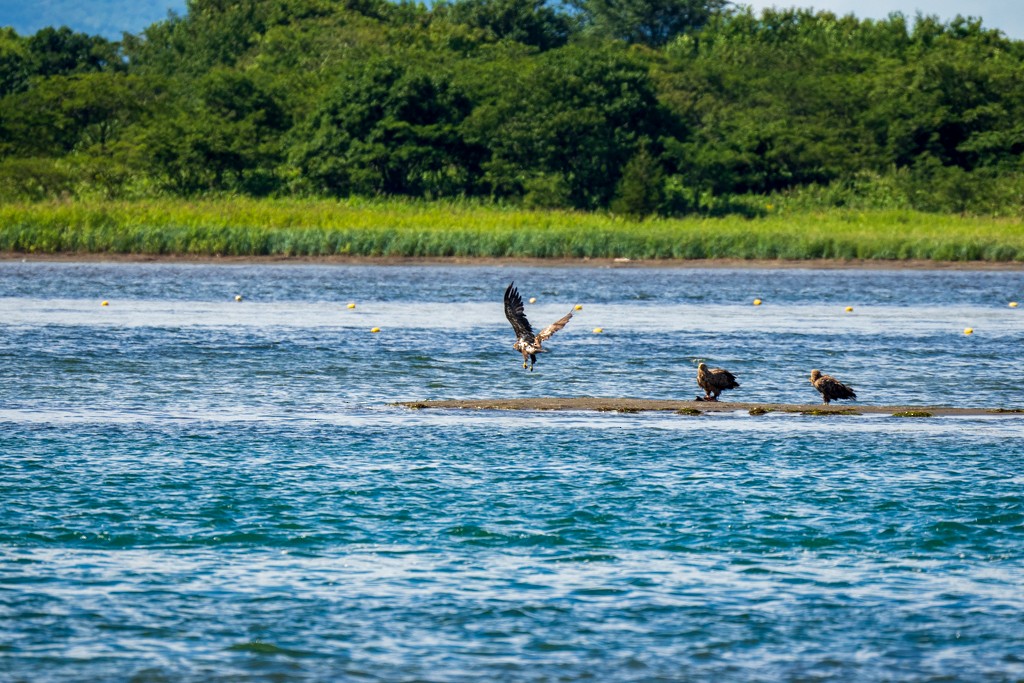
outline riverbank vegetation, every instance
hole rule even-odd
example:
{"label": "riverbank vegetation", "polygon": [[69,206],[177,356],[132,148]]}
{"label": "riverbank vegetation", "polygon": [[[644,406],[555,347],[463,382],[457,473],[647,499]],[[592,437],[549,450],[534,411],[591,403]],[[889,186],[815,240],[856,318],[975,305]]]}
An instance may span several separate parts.
{"label": "riverbank vegetation", "polygon": [[721,0],[578,0],[570,4],[535,0],[452,0],[423,4],[378,0],[189,0],[187,10],[116,42],[52,27],[27,37],[0,28],[0,201],[9,205],[2,249],[154,251],[535,255],[710,256],[858,256],[944,258],[1019,258],[1019,227],[1024,210],[1024,43],[985,27],[980,19],[891,16],[879,21],[797,9],[753,11]]}
{"label": "riverbank vegetation", "polygon": [[45,253],[96,253],[217,256],[322,256],[608,258],[649,259],[854,259],[972,261],[1024,261],[1024,225],[1014,219],[930,214],[909,210],[874,210],[788,211],[785,206],[764,207],[765,214],[753,220],[737,214],[720,217],[647,218],[643,220],[601,212],[534,210],[467,201],[373,200],[220,199],[195,201],[173,200],[32,203],[0,205],[0,252]]}

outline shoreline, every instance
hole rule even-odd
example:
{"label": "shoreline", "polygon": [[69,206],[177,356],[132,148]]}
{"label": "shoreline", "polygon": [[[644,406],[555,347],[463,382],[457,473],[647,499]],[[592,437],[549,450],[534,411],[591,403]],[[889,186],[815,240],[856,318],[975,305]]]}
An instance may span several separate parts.
{"label": "shoreline", "polygon": [[508,411],[584,411],[614,413],[667,412],[695,417],[706,413],[729,413],[745,411],[754,416],[769,414],[789,414],[823,416],[855,416],[867,414],[906,418],[918,418],[944,416],[979,416],[1024,417],[1024,409],[986,408],[961,408],[946,406],[887,406],[854,404],[793,404],[682,400],[578,397],[572,398],[542,398],[411,401],[391,404],[413,410],[434,409]]}
{"label": "shoreline", "polygon": [[571,268],[619,268],[718,269],[898,270],[1020,271],[1024,271],[1024,262],[957,261],[854,259],[810,259],[802,260],[764,259],[642,259],[602,258],[450,257],[350,256],[342,255],[320,256],[218,256],[182,254],[64,253],[34,253],[0,252],[0,262],[111,263],[162,263],[236,265],[336,265],[421,266]]}

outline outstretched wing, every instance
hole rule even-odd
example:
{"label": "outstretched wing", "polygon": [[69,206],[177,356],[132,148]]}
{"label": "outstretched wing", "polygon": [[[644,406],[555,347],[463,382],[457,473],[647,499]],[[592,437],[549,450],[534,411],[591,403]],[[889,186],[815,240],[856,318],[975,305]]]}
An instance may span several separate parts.
{"label": "outstretched wing", "polygon": [[573,316],[573,312],[570,312],[563,317],[542,330],[536,337],[538,341],[542,342],[551,337],[556,332],[563,328]]}
{"label": "outstretched wing", "polygon": [[524,311],[524,305],[521,297],[519,293],[512,282],[505,291],[504,298],[504,309],[506,317],[511,324],[518,338],[524,338],[532,341],[534,337],[534,333]]}

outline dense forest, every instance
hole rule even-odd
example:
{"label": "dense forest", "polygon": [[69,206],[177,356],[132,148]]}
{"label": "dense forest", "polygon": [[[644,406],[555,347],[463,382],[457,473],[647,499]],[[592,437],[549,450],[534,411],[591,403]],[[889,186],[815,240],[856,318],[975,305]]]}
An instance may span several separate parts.
{"label": "dense forest", "polygon": [[797,204],[1021,216],[1024,210],[1024,45],[969,18],[944,22],[925,16],[865,20],[797,9],[754,11],[720,0],[577,0],[570,4],[530,0],[454,0],[426,5],[382,0],[190,0],[187,10],[116,42],[55,27],[27,36],[0,28],[0,201],[232,196],[273,197],[399,197],[471,200],[523,207],[604,210],[628,215],[754,213],[771,209],[773,198]]}

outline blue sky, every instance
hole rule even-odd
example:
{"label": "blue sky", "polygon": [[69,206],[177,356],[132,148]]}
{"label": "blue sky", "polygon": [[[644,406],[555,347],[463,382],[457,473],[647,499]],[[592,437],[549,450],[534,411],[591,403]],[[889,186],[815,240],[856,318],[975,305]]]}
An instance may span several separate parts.
{"label": "blue sky", "polygon": [[120,39],[122,32],[137,33],[147,26],[166,17],[169,8],[184,14],[186,0],[0,0],[0,26],[12,26],[21,35],[29,35],[47,26],[57,27],[66,25],[76,31],[103,36],[112,39]]}
{"label": "blue sky", "polygon": [[839,15],[854,14],[861,18],[884,18],[891,12],[898,11],[912,18],[919,12],[926,15],[937,15],[944,21],[953,19],[956,15],[982,17],[984,27],[1001,29],[1009,37],[1024,41],[1024,0],[973,0],[969,2],[962,0],[930,0],[926,3],[913,0],[817,0],[810,2],[767,0],[737,0],[737,4],[746,4],[757,10],[767,7],[812,7],[818,10],[828,10]]}

